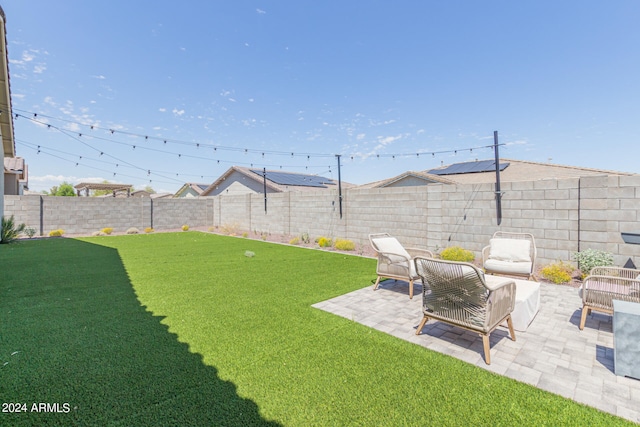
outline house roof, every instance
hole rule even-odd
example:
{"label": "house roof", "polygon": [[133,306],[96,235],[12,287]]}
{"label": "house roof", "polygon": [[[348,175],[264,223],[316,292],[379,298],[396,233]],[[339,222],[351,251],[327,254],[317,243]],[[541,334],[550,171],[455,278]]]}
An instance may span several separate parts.
{"label": "house roof", "polygon": [[9,62],[7,49],[6,30],[6,15],[0,5],[0,97],[0,128],[2,135],[3,157],[15,157],[15,145],[13,123],[13,117],[11,99],[9,73]]}
{"label": "house roof", "polygon": [[[262,170],[238,166],[232,166],[205,190],[201,195],[206,196],[210,194],[224,181],[234,172],[239,173],[252,180],[262,185],[266,183],[267,188],[274,192],[278,192],[295,191],[299,192],[304,191],[317,191],[332,188],[337,188],[338,182],[330,178],[322,177],[317,175],[305,174],[275,170],[267,170],[264,178]],[[349,183],[341,182],[343,189],[355,186]]]}
{"label": "house roof", "polygon": [[[427,170],[420,172],[410,171],[391,178],[362,185],[358,188],[379,188],[392,186],[397,183],[410,177],[422,179],[427,184],[435,183],[460,184],[494,183],[496,178],[495,173],[495,160],[484,160],[480,161],[457,163]],[[501,169],[500,176],[501,182],[536,181],[534,180],[571,178],[599,175],[636,175],[638,174],[590,168],[508,159],[500,159]]]}
{"label": "house roof", "polygon": [[4,170],[11,173],[22,174],[25,172],[25,160],[21,157],[4,157]]}
{"label": "house roof", "polygon": [[209,187],[209,184],[201,183],[185,183],[175,194],[176,197],[179,197],[180,194],[188,189],[192,189],[198,195],[199,195]]}

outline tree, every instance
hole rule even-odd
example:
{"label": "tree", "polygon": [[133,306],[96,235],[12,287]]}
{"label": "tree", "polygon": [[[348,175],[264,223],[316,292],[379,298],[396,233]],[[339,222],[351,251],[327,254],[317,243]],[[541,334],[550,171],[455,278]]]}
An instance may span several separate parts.
{"label": "tree", "polygon": [[[107,195],[111,195],[113,192],[113,190],[93,190],[92,194],[92,197],[95,197]],[[107,180],[103,180],[102,183],[103,184],[112,184]]]}
{"label": "tree", "polygon": [[70,184],[65,181],[59,186],[53,186],[49,191],[48,195],[53,196],[76,196],[76,193],[74,187]]}
{"label": "tree", "polygon": [[148,185],[144,187],[144,191],[145,191],[151,194],[155,194],[157,192],[149,185]]}

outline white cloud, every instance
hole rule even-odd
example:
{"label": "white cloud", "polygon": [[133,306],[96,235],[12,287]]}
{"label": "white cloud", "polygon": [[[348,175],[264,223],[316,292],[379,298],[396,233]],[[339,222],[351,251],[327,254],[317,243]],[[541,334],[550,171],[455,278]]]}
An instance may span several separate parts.
{"label": "white cloud", "polygon": [[361,133],[357,135],[356,138],[358,140],[362,140],[367,136],[363,133]]}
{"label": "white cloud", "polygon": [[92,77],[99,80],[104,80],[107,78],[103,75],[93,75]]}
{"label": "white cloud", "polygon": [[377,138],[379,143],[381,146],[385,146],[402,138],[402,135],[399,135],[395,136],[390,136],[384,137],[380,136]]}
{"label": "white cloud", "polygon": [[256,8],[256,12],[259,14],[266,14],[267,12],[263,10],[258,8],[257,10]]}
{"label": "white cloud", "polygon": [[159,112],[166,112],[167,111],[166,108],[159,108]]}
{"label": "white cloud", "polygon": [[171,111],[177,116],[182,116],[185,112],[185,110],[183,109],[179,110],[175,108]]}

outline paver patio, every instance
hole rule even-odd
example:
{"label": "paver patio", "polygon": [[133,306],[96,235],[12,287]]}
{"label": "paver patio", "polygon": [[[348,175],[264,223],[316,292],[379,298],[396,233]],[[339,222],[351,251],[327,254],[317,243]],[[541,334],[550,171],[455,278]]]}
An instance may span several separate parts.
{"label": "paver patio", "polygon": [[317,308],[349,319],[435,351],[452,356],[482,368],[566,397],[635,422],[640,423],[640,380],[615,376],[612,324],[612,317],[594,312],[588,318],[584,330],[579,330],[581,301],[573,287],[541,283],[541,308],[526,332],[516,332],[516,342],[510,340],[506,327],[500,327],[491,334],[491,365],[486,365],[483,358],[482,341],[477,334],[432,320],[426,324],[421,335],[414,335],[422,316],[421,307],[421,285],[417,283],[413,300],[408,300],[408,286],[403,282],[390,280],[382,283],[376,292],[371,286],[313,305]]}

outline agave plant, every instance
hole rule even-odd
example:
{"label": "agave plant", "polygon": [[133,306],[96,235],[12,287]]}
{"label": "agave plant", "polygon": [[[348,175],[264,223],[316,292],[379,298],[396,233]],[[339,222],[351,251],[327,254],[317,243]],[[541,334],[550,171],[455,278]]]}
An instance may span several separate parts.
{"label": "agave plant", "polygon": [[20,234],[24,231],[26,225],[23,223],[17,226],[16,226],[13,214],[8,219],[3,216],[1,222],[0,243],[10,243],[16,240]]}

